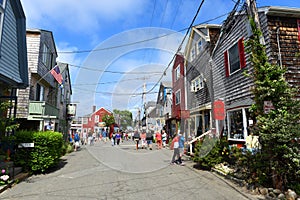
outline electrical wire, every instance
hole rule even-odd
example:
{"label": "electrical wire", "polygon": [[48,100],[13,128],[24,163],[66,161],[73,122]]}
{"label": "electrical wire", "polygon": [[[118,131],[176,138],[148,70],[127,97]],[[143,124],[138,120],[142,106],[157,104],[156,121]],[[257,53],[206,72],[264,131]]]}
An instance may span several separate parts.
{"label": "electrical wire", "polygon": [[[81,69],[84,69],[92,71],[97,71],[107,73],[122,74],[145,74],[145,73],[149,74],[149,73],[154,75],[157,74],[161,74],[161,71],[156,71],[144,72],[146,71],[140,72],[130,72],[114,71],[108,70],[98,69],[90,67],[80,66],[81,65],[68,64],[69,66]],[[60,63],[65,64],[66,64],[68,63],[64,63],[60,62]]]}
{"label": "electrical wire", "polygon": [[[145,80],[145,77],[141,77],[143,78],[137,78],[127,79],[115,81],[104,82],[96,83],[84,83],[76,84],[72,84],[72,86],[81,86],[85,85],[83,86],[94,85],[100,85],[111,84],[115,83],[124,82],[135,80]],[[147,78],[148,79],[151,77]]]}
{"label": "electrical wire", "polygon": [[187,36],[190,31],[191,27],[192,28],[195,21],[200,11],[200,9],[201,9],[204,2],[204,0],[202,0],[192,21],[186,32],[186,33],[182,41],[173,57],[165,69],[163,73],[159,79],[150,90],[145,92],[145,94],[147,94],[153,90],[155,89],[162,79],[164,75],[168,69],[175,59],[175,58],[177,54],[181,49],[184,42]]}
{"label": "electrical wire", "polygon": [[[64,54],[73,54],[84,53],[88,53],[98,51],[102,51],[115,49],[125,47],[134,45],[146,42],[163,38],[171,35],[176,34],[179,32],[182,32],[187,30],[190,28],[183,28],[181,29],[176,31],[172,33],[169,33],[162,35],[146,39],[120,45],[113,46],[96,49],[79,50],[75,51],[59,51],[55,53]],[[208,23],[212,21],[214,21],[227,15],[231,13],[229,12],[208,20],[204,21],[198,24],[203,24]],[[36,51],[28,51],[28,53],[35,54],[50,54],[50,51],[49,53]]]}

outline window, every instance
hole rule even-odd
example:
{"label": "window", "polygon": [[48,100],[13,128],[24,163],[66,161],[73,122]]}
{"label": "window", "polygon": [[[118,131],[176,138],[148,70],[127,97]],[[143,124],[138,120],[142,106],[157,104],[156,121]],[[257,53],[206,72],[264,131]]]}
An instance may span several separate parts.
{"label": "window", "polygon": [[177,68],[175,70],[175,81],[179,80],[180,78],[180,64],[178,64]]}
{"label": "window", "polygon": [[203,78],[201,75],[197,77],[191,81],[191,90],[192,92],[196,92],[203,88]]}
{"label": "window", "polygon": [[95,115],[95,121],[93,122],[97,122],[95,123],[99,122],[99,115]]}
{"label": "window", "polygon": [[180,90],[178,90],[175,95],[175,103],[176,105],[180,104],[181,98],[181,94]]}
{"label": "window", "polygon": [[231,48],[224,52],[224,61],[226,77],[228,77],[232,74],[240,69],[244,68],[246,65],[244,49],[243,38],[241,38],[238,42],[231,47]]}
{"label": "window", "polygon": [[203,46],[202,39],[200,39],[197,44],[198,53],[200,53],[202,49]]}
{"label": "window", "polygon": [[242,109],[232,110],[234,111],[229,111],[227,115],[228,119],[228,139],[233,140],[244,140],[248,133],[248,129],[249,123],[248,121],[250,116],[248,108],[240,108]]}
{"label": "window", "polygon": [[[84,117],[83,119],[82,117],[82,124],[88,124],[88,118]],[[87,130],[85,129],[84,129],[85,131]]]}
{"label": "window", "polygon": [[191,60],[195,59],[196,55],[195,48],[192,48],[191,53]]}
{"label": "window", "polygon": [[37,83],[36,94],[36,101],[44,101],[44,87],[42,85],[38,84]]}
{"label": "window", "polygon": [[61,94],[61,103],[63,103],[65,99],[65,90],[63,86],[61,84],[60,88]]}
{"label": "window", "polygon": [[42,61],[45,65],[45,66],[50,69],[54,66],[51,65],[53,65],[52,61],[53,63],[53,59],[54,59],[52,54],[46,44],[43,44],[43,48]]}

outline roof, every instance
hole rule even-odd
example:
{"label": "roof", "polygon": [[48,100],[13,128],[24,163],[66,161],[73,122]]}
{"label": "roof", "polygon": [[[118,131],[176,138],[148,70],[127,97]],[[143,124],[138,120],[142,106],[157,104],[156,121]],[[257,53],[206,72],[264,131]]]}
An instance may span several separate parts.
{"label": "roof", "polygon": [[161,85],[164,87],[172,88],[172,82],[170,81],[164,81],[160,83],[162,84]]}
{"label": "roof", "polygon": [[296,18],[300,17],[300,8],[285,7],[271,6],[265,6],[267,7],[262,7],[258,8],[259,13],[261,11],[265,12],[266,15],[275,16],[292,17]]}

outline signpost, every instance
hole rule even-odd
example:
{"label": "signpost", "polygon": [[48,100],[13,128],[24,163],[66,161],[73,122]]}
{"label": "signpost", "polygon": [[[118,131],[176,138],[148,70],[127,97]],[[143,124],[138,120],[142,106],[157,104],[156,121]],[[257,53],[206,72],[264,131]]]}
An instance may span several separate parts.
{"label": "signpost", "polygon": [[225,105],[223,101],[219,100],[215,101],[213,106],[214,118],[217,120],[224,120],[225,118]]}

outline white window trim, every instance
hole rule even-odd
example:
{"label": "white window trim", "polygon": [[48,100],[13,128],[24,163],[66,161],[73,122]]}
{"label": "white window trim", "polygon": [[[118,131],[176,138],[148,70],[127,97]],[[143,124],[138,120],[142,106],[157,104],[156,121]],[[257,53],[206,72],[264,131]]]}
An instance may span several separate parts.
{"label": "white window trim", "polygon": [[196,58],[197,50],[195,48],[195,46],[191,48],[191,60],[194,60]]}
{"label": "white window trim", "polygon": [[[228,140],[233,141],[244,141],[242,142],[246,141],[246,137],[248,136],[247,125],[247,123],[246,110],[244,110],[250,108],[248,107],[241,107],[243,108],[238,108],[230,110],[227,111],[227,116],[226,114],[227,120],[227,130],[228,132],[227,136]],[[238,110],[242,110],[242,114],[243,128],[243,133],[244,139],[238,139],[230,138],[230,131],[231,133],[230,126],[230,116],[229,112],[237,111]]]}
{"label": "white window trim", "polygon": [[[175,96],[175,105],[179,105],[181,102],[181,90],[180,89],[176,91]],[[177,102],[176,103],[177,99],[177,94],[179,94],[179,101]]]}
{"label": "white window trim", "polygon": [[99,122],[100,116],[99,115],[95,115],[94,122],[97,122],[95,123]]}
{"label": "white window trim", "polygon": [[[204,88],[204,80],[202,75],[200,75],[198,76],[191,81],[191,92],[196,92]],[[199,81],[198,87],[196,86],[196,82]]]}
{"label": "white window trim", "polygon": [[180,78],[181,73],[180,72],[180,65],[179,63],[175,69],[175,81],[178,81]]}
{"label": "white window trim", "polygon": [[[197,53],[198,55],[201,51],[203,47],[203,41],[201,37],[197,42],[196,47],[197,45]],[[201,46],[199,48],[199,42],[201,42]]]}

